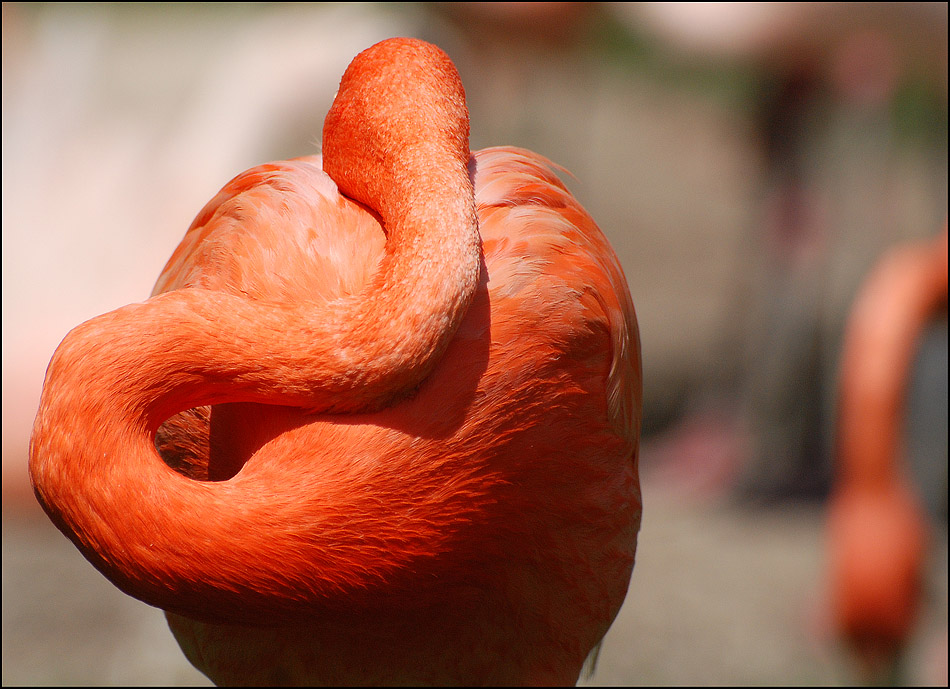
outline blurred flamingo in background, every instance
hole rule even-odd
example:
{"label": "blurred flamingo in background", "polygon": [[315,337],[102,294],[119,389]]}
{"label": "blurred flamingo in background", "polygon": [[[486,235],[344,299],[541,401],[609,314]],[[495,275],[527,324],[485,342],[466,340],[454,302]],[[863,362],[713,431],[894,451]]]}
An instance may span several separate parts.
{"label": "blurred flamingo in background", "polygon": [[869,680],[898,680],[901,654],[915,624],[920,598],[928,529],[918,490],[911,483],[902,445],[906,393],[919,338],[929,320],[946,308],[948,283],[947,229],[933,240],[898,245],[884,255],[862,287],[848,323],[841,370],[837,441],[837,475],[830,502],[829,536],[832,612],[837,630],[853,647]]}
{"label": "blurred flamingo in background", "polygon": [[264,165],[237,176],[201,211],[159,278],[152,298],[85,322],[66,336],[50,363],[29,452],[34,493],[50,517],[98,569],[126,593],[163,608],[186,657],[218,684],[573,683],[623,603],[633,565],[641,511],[637,464],[641,401],[641,364],[636,318],[620,265],[602,233],[539,156],[520,149],[496,148],[470,154],[464,91],[450,59],[436,47],[414,39],[391,39],[362,52],[347,69],[324,127],[322,169],[319,155]]}
{"label": "blurred flamingo in background", "polygon": [[[756,249],[740,274],[749,280],[749,292],[733,296],[734,319],[747,343],[735,380],[719,382],[713,396],[725,398],[709,412],[705,403],[664,435],[665,473],[692,487],[702,475],[708,487],[734,488],[737,496],[754,503],[826,499],[832,480],[829,404],[844,321],[854,289],[882,248],[900,240],[920,237],[915,228],[933,228],[945,215],[945,123],[924,147],[933,150],[934,169],[925,176],[934,187],[934,203],[919,208],[907,190],[902,139],[894,133],[929,129],[896,117],[907,110],[908,94],[918,90],[944,105],[935,111],[946,113],[947,67],[947,3],[778,3],[756,2],[678,3],[613,3],[617,16],[673,48],[675,59],[699,65],[721,63],[748,70],[751,86],[743,107],[762,158],[751,234],[744,240]],[[727,339],[729,351],[743,351]]]}

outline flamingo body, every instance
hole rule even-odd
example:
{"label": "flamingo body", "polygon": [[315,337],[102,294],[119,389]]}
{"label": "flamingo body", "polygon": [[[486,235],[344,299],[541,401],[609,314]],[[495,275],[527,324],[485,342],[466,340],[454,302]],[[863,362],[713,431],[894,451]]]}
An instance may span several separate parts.
{"label": "flamingo body", "polygon": [[[400,175],[401,161],[365,151],[348,158],[325,139],[323,160],[316,156],[260,166],[235,178],[199,214],[158,280],[152,300],[96,318],[69,334],[51,363],[31,446],[31,472],[41,505],[90,560],[123,591],[166,610],[170,626],[190,661],[220,684],[571,684],[619,610],[631,575],[641,514],[637,459],[641,400],[639,342],[634,310],[619,263],[604,236],[540,156],[516,148],[492,148],[468,156],[466,119],[464,151],[445,156],[448,182],[429,185],[423,168],[418,202],[384,198],[388,185],[355,170],[382,160]],[[432,252],[401,221],[454,185],[470,200],[445,202],[464,227],[470,205],[480,241],[475,255],[441,216],[429,222],[439,244]],[[421,42],[395,38],[365,52],[357,86],[372,81],[376,61],[392,62],[389,51],[444,65],[444,53]],[[344,123],[365,105],[359,91],[327,117]],[[431,145],[414,133],[407,156]],[[421,269],[425,274],[412,284],[400,271]],[[388,301],[386,291],[406,288],[400,299]]]}
{"label": "flamingo body", "polygon": [[829,505],[829,550],[832,609],[837,630],[855,651],[867,677],[877,682],[893,673],[916,622],[921,593],[928,527],[923,508],[907,474],[902,442],[905,396],[918,338],[931,317],[947,306],[947,229],[933,239],[894,247],[878,262],[862,287],[848,321],[841,369],[836,454],[837,474]]}

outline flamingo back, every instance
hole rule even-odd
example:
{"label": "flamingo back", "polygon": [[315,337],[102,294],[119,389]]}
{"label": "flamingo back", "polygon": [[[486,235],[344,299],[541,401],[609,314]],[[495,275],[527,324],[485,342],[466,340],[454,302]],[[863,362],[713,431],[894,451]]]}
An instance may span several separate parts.
{"label": "flamingo back", "polygon": [[[474,153],[472,169],[483,254],[482,276],[473,303],[437,368],[413,393],[384,411],[340,417],[310,414],[292,407],[237,403],[186,412],[164,424],[158,443],[166,462],[185,455],[200,466],[179,470],[198,478],[242,479],[242,469],[278,462],[289,475],[304,474],[323,492],[320,523],[365,529],[399,567],[380,572],[375,589],[353,592],[345,609],[325,610],[321,618],[282,627],[224,625],[169,613],[169,623],[190,660],[219,683],[287,680],[331,684],[343,682],[490,682],[574,683],[587,653],[603,636],[623,602],[632,570],[641,510],[637,465],[641,397],[639,339],[635,314],[620,264],[602,233],[541,156],[515,148],[494,148]],[[378,220],[367,209],[339,196],[312,159],[258,168],[238,177],[201,212],[160,278],[156,290],[197,286],[241,292],[262,299],[326,299],[359,289],[377,266],[384,239]],[[357,468],[386,496],[333,498],[341,464]],[[305,222],[280,223],[282,209],[311,203]],[[355,635],[380,639],[369,664]],[[423,527],[406,534],[409,515],[421,515]],[[324,663],[327,651],[350,662]]]}

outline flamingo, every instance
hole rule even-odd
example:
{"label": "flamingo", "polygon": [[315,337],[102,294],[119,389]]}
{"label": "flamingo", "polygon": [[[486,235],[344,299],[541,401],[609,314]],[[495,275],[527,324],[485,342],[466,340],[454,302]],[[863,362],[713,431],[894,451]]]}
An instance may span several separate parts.
{"label": "flamingo", "polygon": [[165,611],[169,626],[190,662],[218,684],[573,684],[622,605],[632,572],[642,509],[637,464],[642,398],[640,348],[635,312],[620,264],[603,234],[540,155],[507,146],[470,153],[468,113],[460,77],[446,53],[422,40],[388,39],[360,53],[347,68],[324,125],[322,154],[254,167],[233,179],[201,210],[161,274],[151,297],[87,321],[67,334],[49,364],[30,445],[30,473],[36,497],[50,518],[96,568],[124,592]]}
{"label": "flamingo", "polygon": [[836,628],[856,652],[863,672],[872,680],[893,679],[905,644],[912,631],[919,602],[926,547],[927,525],[924,512],[901,457],[902,410],[917,340],[928,319],[946,307],[948,282],[947,227],[936,238],[899,245],[886,253],[863,284],[847,325],[840,380],[837,441],[837,475],[829,506],[829,553],[832,612]]}

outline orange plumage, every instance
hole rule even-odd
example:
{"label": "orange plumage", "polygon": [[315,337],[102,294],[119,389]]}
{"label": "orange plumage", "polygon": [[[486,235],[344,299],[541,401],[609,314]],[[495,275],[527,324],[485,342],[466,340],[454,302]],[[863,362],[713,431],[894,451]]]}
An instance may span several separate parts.
{"label": "orange plumage", "polygon": [[88,321],[68,334],[50,364],[32,440],[30,468],[37,497],[52,519],[98,569],[129,594],[162,608],[188,659],[217,683],[299,684],[436,683],[571,683],[621,607],[632,570],[641,511],[637,464],[641,400],[640,349],[635,315],[619,262],[599,229],[539,155],[510,147],[470,153],[464,93],[450,60],[436,47],[411,39],[391,39],[362,52],[348,69],[324,129],[324,155],[260,166],[235,178],[201,211],[160,277],[153,298]]}
{"label": "orange plumage", "polygon": [[868,676],[878,681],[893,670],[916,621],[926,549],[927,523],[916,491],[910,482],[903,457],[904,403],[918,337],[929,319],[942,307],[946,308],[948,275],[946,227],[941,235],[929,241],[910,243],[892,248],[875,267],[861,289],[849,319],[841,366],[836,454],[837,474],[829,506],[829,551],[832,612],[838,631],[851,644]]}

